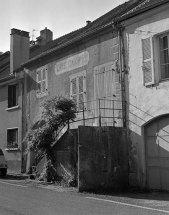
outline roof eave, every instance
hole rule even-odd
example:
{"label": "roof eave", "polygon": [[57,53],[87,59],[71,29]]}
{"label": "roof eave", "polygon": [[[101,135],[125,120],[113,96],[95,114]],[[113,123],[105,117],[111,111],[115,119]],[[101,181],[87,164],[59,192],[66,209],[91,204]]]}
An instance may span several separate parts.
{"label": "roof eave", "polygon": [[159,2],[153,5],[151,5],[142,9],[139,10],[131,13],[132,14],[128,14],[122,17],[119,17],[114,20],[116,22],[121,22],[126,20],[130,18],[132,18],[138,15],[154,8],[164,4],[166,4],[169,2]]}
{"label": "roof eave", "polygon": [[15,78],[15,75],[11,74],[11,75],[2,79],[0,79],[0,83],[5,82],[14,78]]}

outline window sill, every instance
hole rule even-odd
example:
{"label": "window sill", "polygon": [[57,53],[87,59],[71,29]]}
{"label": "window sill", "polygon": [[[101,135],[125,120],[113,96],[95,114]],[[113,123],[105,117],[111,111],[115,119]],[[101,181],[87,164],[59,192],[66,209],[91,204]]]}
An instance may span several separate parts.
{"label": "window sill", "polygon": [[15,151],[19,150],[19,148],[5,148],[6,151]]}
{"label": "window sill", "polygon": [[46,96],[49,95],[49,92],[46,92],[42,93],[37,93],[36,96],[37,98],[41,98]]}
{"label": "window sill", "polygon": [[162,79],[158,81],[160,82],[164,82],[169,81],[169,78],[165,78],[167,79]]}
{"label": "window sill", "polygon": [[20,106],[16,106],[8,108],[7,108],[4,110],[8,111],[16,109],[20,108],[18,107]]}

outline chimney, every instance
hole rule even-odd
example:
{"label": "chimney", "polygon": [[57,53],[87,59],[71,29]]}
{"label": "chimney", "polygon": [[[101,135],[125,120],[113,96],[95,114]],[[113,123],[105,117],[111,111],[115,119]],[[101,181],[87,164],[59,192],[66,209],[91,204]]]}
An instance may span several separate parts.
{"label": "chimney", "polygon": [[45,29],[40,31],[40,36],[35,39],[37,39],[36,43],[39,45],[44,45],[49,42],[53,40],[53,32],[50,30],[46,28],[48,27],[45,27]]}
{"label": "chimney", "polygon": [[28,60],[29,58],[29,32],[23,31],[16,29],[12,28],[14,29],[11,29],[11,34],[10,51],[10,73],[13,74],[14,70],[18,69],[20,66],[20,64]]}
{"label": "chimney", "polygon": [[89,20],[86,21],[86,26],[90,24],[92,22]]}

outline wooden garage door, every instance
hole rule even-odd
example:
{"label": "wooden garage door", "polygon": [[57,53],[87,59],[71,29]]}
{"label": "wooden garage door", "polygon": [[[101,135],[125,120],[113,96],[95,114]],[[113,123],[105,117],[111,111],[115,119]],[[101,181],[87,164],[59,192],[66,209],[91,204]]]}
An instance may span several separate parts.
{"label": "wooden garage door", "polygon": [[148,187],[152,189],[169,190],[169,117],[168,115],[157,119],[149,124],[146,128],[146,148],[147,168],[147,177]]}

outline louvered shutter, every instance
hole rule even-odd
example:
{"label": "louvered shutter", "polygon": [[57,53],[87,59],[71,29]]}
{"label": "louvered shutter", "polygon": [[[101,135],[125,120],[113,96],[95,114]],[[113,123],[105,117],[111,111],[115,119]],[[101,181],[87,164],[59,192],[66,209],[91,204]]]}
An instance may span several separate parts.
{"label": "louvered shutter", "polygon": [[45,68],[45,73],[46,77],[45,90],[48,91],[48,70],[46,65]]}
{"label": "louvered shutter", "polygon": [[41,70],[41,77],[42,75],[41,79],[42,77],[41,86],[41,90],[43,94],[46,90],[46,69],[44,66]]}
{"label": "louvered shutter", "polygon": [[36,77],[37,83],[37,93],[40,93],[41,91],[41,70],[37,70],[36,75],[37,79]]}
{"label": "louvered shutter", "polygon": [[77,104],[77,81],[76,77],[74,78],[72,78],[71,81],[71,97],[75,104]]}
{"label": "louvered shutter", "polygon": [[150,38],[142,39],[142,44],[143,60],[143,67],[142,65],[143,72],[143,76],[144,84],[145,86],[154,84],[154,73],[153,56],[153,39],[152,37],[148,37]]}
{"label": "louvered shutter", "polygon": [[79,89],[78,96],[78,106],[79,110],[83,110],[83,105],[86,105],[84,103],[85,101],[84,96],[85,98],[85,94],[84,87],[85,86],[84,79],[85,77],[82,75],[78,77],[78,91]]}

